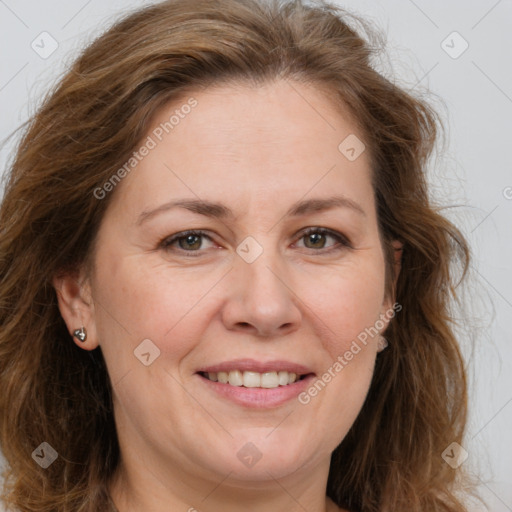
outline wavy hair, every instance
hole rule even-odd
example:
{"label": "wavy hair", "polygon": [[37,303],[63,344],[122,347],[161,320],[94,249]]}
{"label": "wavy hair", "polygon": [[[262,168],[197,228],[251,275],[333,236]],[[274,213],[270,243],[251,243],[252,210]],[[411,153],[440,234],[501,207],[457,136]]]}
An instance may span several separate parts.
{"label": "wavy hair", "polygon": [[[321,0],[168,0],[127,14],[85,48],[27,123],[6,176],[4,197],[0,209],[0,440],[6,462],[2,498],[5,504],[23,512],[94,512],[113,509],[107,486],[120,460],[112,403],[112,388],[100,347],[88,353],[74,345],[59,311],[52,276],[90,264],[97,230],[115,190],[100,201],[94,193],[125,163],[147,132],[152,116],[163,106],[189,92],[211,85],[249,83],[256,85],[279,79],[314,85],[353,117],[369,151],[380,233],[386,260],[386,289],[402,307],[385,332],[390,347],[378,356],[371,387],[355,423],[332,455],[326,495],[351,512],[461,512],[466,510],[460,490],[467,489],[470,476],[462,465],[454,471],[441,455],[453,441],[463,445],[467,416],[467,377],[453,325],[450,306],[469,267],[469,245],[455,225],[446,219],[429,198],[426,169],[442,128],[439,114],[426,101],[401,88],[376,70],[372,59],[383,47],[382,36],[364,21],[337,6]],[[53,464],[43,470],[30,456],[44,440],[60,454]],[[403,242],[401,269],[395,289],[393,238]]]}

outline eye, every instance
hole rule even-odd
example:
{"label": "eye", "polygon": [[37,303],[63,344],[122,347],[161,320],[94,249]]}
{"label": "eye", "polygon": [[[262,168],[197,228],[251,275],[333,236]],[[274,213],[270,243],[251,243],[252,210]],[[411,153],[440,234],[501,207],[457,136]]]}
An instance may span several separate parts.
{"label": "eye", "polygon": [[200,249],[205,249],[202,246],[205,239],[212,242],[212,239],[202,231],[198,230],[191,230],[175,234],[171,237],[164,239],[159,246],[166,250],[172,250],[177,245],[177,249],[188,253],[195,252],[199,252]]}
{"label": "eye", "polygon": [[[196,257],[201,255],[203,250],[209,248],[204,246],[204,241],[206,240],[213,244],[213,240],[203,230],[189,230],[181,232],[164,239],[160,242],[159,247],[167,251],[181,252],[188,257]],[[352,247],[347,238],[340,233],[324,228],[312,227],[302,231],[299,240],[305,240],[305,249],[312,249],[316,252],[320,252],[327,253],[333,251],[341,250]],[[326,244],[329,239],[334,240],[335,243],[328,246]]]}
{"label": "eye", "polygon": [[[352,247],[347,238],[340,233],[323,228],[312,227],[314,228],[308,228],[302,232],[300,239],[305,241],[304,247],[308,249],[326,249],[328,250],[323,252],[329,252],[332,250],[339,250]],[[326,247],[326,242],[329,238],[335,240],[336,244]]]}

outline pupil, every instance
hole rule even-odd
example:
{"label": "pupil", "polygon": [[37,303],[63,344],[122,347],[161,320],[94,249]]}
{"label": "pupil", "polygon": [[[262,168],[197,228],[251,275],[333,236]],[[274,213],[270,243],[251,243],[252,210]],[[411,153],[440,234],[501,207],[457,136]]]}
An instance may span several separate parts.
{"label": "pupil", "polygon": [[[181,239],[182,241],[184,240],[187,247],[183,247],[183,243],[182,246],[182,248],[198,248],[196,247],[191,247],[194,245],[198,246],[197,245],[197,241],[199,240],[199,236],[197,235],[189,235]],[[194,243],[194,238],[196,241],[195,245]]]}
{"label": "pupil", "polygon": [[[180,240],[185,240],[185,244],[189,246],[189,248],[197,248],[197,244],[200,238],[198,235],[188,235]],[[318,244],[322,245],[323,239],[323,234],[316,233],[308,235],[309,241],[313,246],[318,246]],[[194,242],[195,239],[195,244]],[[194,246],[196,247],[191,247]]]}
{"label": "pupil", "polygon": [[316,233],[317,234],[313,234],[309,235],[310,242],[311,240],[313,244],[318,244],[320,241],[320,245],[321,244],[323,236],[322,234]]}

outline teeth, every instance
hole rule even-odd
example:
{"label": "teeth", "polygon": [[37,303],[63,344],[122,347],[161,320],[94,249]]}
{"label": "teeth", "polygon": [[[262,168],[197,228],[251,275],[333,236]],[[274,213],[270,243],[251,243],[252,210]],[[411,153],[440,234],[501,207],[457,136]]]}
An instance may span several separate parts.
{"label": "teeth", "polygon": [[278,381],[279,385],[287,385],[288,383],[288,372],[284,371],[279,371],[278,374]]}
{"label": "teeth", "polygon": [[229,372],[209,372],[204,375],[210,380],[216,382],[227,384],[238,387],[243,386],[249,388],[267,388],[269,389],[294,383],[298,380],[299,376],[294,373],[285,371],[258,373],[259,372],[233,370]]}
{"label": "teeth", "polygon": [[243,376],[241,372],[237,370],[229,372],[229,384],[233,386],[237,386],[238,387],[243,385]]}
{"label": "teeth", "polygon": [[245,387],[249,387],[253,388],[256,387],[261,387],[261,374],[254,372],[245,371],[243,374],[243,386]]}
{"label": "teeth", "polygon": [[263,373],[261,376],[261,387],[266,388],[275,388],[279,386],[279,383],[278,376],[277,372],[266,372],[268,373]]}

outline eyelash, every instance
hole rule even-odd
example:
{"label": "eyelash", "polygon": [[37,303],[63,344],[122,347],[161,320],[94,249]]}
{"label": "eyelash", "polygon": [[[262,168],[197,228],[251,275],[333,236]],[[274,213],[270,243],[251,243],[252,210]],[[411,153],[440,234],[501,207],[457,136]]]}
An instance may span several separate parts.
{"label": "eyelash", "polygon": [[[321,248],[317,249],[305,248],[315,252],[319,252],[326,254],[350,248],[352,248],[350,241],[340,233],[324,228],[310,227],[302,231],[299,240],[311,234],[316,233],[329,236],[336,240],[338,244],[326,249]],[[171,245],[180,240],[190,236],[204,237],[213,242],[212,238],[203,231],[201,230],[190,230],[178,233],[170,237],[165,238],[160,242],[159,247],[165,250],[170,250]],[[199,257],[201,254],[201,250],[194,250],[190,251],[179,248],[178,250],[183,253],[188,257]],[[197,253],[196,255],[188,254],[190,253]]]}

